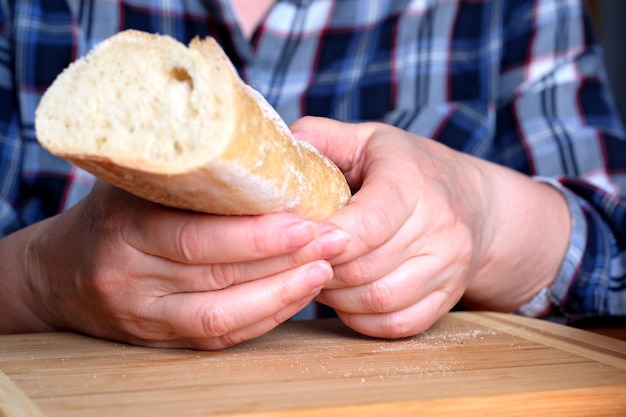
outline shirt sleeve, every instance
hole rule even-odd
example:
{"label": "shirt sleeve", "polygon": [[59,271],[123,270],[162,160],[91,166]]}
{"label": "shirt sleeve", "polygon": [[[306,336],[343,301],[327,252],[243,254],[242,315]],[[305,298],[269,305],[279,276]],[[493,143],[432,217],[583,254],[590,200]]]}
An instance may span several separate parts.
{"label": "shirt sleeve", "polygon": [[[547,2],[535,2],[524,48],[524,57],[517,57],[524,78],[506,108],[529,157],[529,171],[535,180],[549,183],[561,191],[568,204],[572,220],[572,229],[568,249],[557,276],[552,284],[519,310],[521,314],[568,322],[587,317],[626,315],[626,136],[605,76],[601,50],[592,38],[589,23],[581,4],[574,2]],[[518,52],[509,48],[510,65]],[[515,77],[516,71],[510,71],[505,77]],[[523,44],[518,36],[515,47]]]}
{"label": "shirt sleeve", "polygon": [[23,146],[20,138],[19,115],[13,70],[13,54],[11,38],[9,9],[6,2],[0,2],[0,103],[3,103],[0,107],[0,238],[22,227],[15,204],[19,190],[20,179],[22,168],[22,160]]}

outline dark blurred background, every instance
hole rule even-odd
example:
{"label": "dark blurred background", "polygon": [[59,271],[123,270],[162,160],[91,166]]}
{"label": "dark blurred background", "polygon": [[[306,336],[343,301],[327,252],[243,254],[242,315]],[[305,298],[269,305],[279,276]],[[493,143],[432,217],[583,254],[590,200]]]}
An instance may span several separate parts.
{"label": "dark blurred background", "polygon": [[591,14],[597,36],[605,51],[605,59],[609,79],[621,110],[622,120],[626,122],[626,0],[586,0]]}

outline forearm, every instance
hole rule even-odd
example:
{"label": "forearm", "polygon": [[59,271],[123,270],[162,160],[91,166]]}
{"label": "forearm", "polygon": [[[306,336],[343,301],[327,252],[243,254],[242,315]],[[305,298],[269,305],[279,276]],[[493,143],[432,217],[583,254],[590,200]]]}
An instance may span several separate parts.
{"label": "forearm", "polygon": [[484,175],[486,186],[483,190],[489,209],[484,241],[486,248],[483,252],[475,273],[465,294],[463,301],[470,308],[504,311],[514,311],[534,297],[539,291],[552,283],[557,275],[568,247],[571,227],[571,218],[567,203],[560,192],[547,184],[537,182],[526,176],[503,167],[480,160],[474,160]]}
{"label": "forearm", "polygon": [[31,258],[31,251],[29,247],[33,238],[43,225],[37,224],[14,233],[0,240],[0,275],[1,279],[0,304],[0,334],[21,333],[51,330],[38,313],[42,300],[37,299],[36,293],[37,278],[36,274],[37,260]]}

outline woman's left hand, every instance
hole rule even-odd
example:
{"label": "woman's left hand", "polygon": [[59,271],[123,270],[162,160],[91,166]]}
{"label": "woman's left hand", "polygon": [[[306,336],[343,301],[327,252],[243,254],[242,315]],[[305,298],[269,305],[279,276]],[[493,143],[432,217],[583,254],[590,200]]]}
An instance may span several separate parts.
{"label": "woman's left hand", "polygon": [[[325,119],[307,117],[294,123],[291,128],[297,138],[311,143],[340,167],[353,189],[357,190],[349,205],[329,219],[351,235],[351,245],[346,252],[331,260],[335,276],[316,299],[334,308],[342,321],[350,327],[366,335],[394,338],[417,334],[425,330],[457,304],[464,294],[469,305],[499,310],[510,310],[520,305],[554,277],[569,238],[567,208],[559,193],[516,172],[453,150],[433,140],[425,139],[390,126],[376,123],[347,124]],[[555,204],[564,221],[558,222],[559,232],[554,234],[555,242],[545,242],[543,222],[538,222],[536,230],[522,222],[510,221],[508,214],[539,214],[535,203],[526,198],[540,197],[540,204]],[[532,271],[521,267],[515,262],[501,262],[513,253],[517,256],[543,257]],[[530,272],[540,272],[525,283],[517,285],[516,277]],[[545,243],[551,246],[552,256],[545,256]],[[521,197],[510,192],[511,186],[521,193]],[[504,273],[511,274],[509,281],[501,279]],[[519,227],[530,229],[521,234]],[[525,239],[518,243],[513,236]]]}

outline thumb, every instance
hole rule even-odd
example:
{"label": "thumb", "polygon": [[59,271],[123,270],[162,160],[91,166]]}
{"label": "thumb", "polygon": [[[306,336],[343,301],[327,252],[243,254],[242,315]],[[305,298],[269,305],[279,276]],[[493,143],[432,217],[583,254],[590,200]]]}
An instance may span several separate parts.
{"label": "thumb", "polygon": [[359,160],[359,156],[363,148],[363,144],[359,139],[359,130],[358,125],[341,122],[327,118],[307,116],[296,121],[290,125],[291,132],[297,140],[309,143],[335,163],[344,174],[351,172],[355,167]]}

